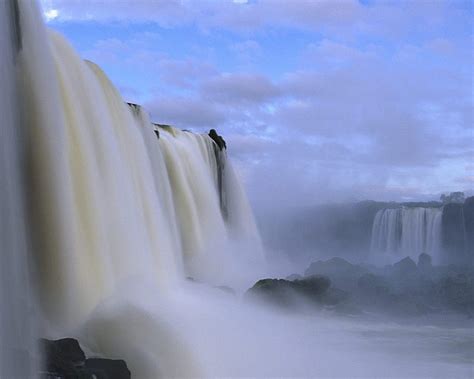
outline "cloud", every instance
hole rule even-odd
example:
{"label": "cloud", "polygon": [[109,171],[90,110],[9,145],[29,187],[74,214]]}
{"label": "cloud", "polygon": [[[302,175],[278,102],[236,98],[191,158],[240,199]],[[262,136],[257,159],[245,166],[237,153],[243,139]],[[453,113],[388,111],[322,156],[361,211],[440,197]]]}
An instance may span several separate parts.
{"label": "cloud", "polygon": [[174,59],[161,59],[158,64],[160,75],[163,81],[168,84],[176,86],[176,87],[185,88],[193,87],[197,81],[201,81],[209,77],[218,73],[217,69],[212,64],[191,59],[178,60]]}
{"label": "cloud", "polygon": [[244,64],[251,64],[258,60],[262,57],[263,53],[261,45],[257,41],[253,40],[246,40],[231,45],[230,50],[234,52],[237,56],[238,60]]}
{"label": "cloud", "polygon": [[216,102],[234,104],[261,104],[279,95],[279,89],[266,77],[262,75],[249,73],[223,73],[204,82],[201,87],[201,93],[206,98]]}
{"label": "cloud", "polygon": [[225,116],[215,107],[206,102],[196,98],[180,97],[173,97],[163,96],[155,98],[144,104],[145,108],[151,113],[152,120],[156,122],[174,125],[181,128],[211,128],[216,127],[225,121]]}
{"label": "cloud", "polygon": [[[121,34],[102,39],[86,54],[88,58],[113,67],[119,78],[129,77],[128,86],[120,82],[123,92],[132,97],[142,84],[153,86],[144,104],[155,121],[204,131],[215,126],[228,141],[229,152],[240,166],[254,202],[291,203],[298,204],[345,199],[349,197],[391,199],[445,192],[473,184],[467,179],[473,175],[463,169],[473,158],[473,139],[471,19],[472,7],[461,2],[415,2],[355,1],[255,0],[238,3],[234,1],[149,1],[89,2],[70,0],[49,0],[46,10],[57,9],[58,15],[50,24],[72,21],[103,23],[114,21],[114,27],[122,24]],[[163,46],[169,28],[178,42],[167,50]],[[129,34],[136,24],[147,30],[140,35]]]}

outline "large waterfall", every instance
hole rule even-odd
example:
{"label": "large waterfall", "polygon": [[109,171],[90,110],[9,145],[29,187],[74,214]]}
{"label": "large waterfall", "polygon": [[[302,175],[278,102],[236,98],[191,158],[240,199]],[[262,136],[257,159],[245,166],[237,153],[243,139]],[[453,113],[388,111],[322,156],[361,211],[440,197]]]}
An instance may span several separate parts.
{"label": "large waterfall", "polygon": [[31,373],[30,360],[27,353],[33,351],[32,317],[33,299],[29,285],[29,273],[28,260],[29,240],[27,236],[27,229],[25,207],[26,203],[25,178],[25,141],[24,124],[21,118],[21,103],[17,87],[16,68],[18,61],[18,51],[21,47],[21,37],[18,25],[18,10],[13,2],[0,1],[0,114],[1,118],[0,125],[0,257],[0,378],[27,378]]}
{"label": "large waterfall", "polygon": [[[259,235],[245,195],[226,153],[206,134],[201,135],[151,123],[142,107],[127,104],[98,66],[82,60],[61,36],[45,28],[35,4],[29,1],[0,2],[0,45],[1,49],[0,104],[2,113],[1,186],[2,227],[0,231],[2,275],[0,279],[2,308],[0,331],[3,346],[0,356],[1,377],[12,377],[7,370],[19,372],[18,368],[10,368],[11,354],[5,346],[19,345],[17,350],[31,351],[30,315],[36,302],[29,300],[28,277],[32,277],[37,288],[39,329],[43,335],[59,336],[69,333],[82,334],[86,346],[107,356],[114,356],[117,338],[130,345],[129,350],[120,352],[142,377],[191,373],[182,362],[173,363],[172,356],[184,358],[185,350],[169,330],[157,321],[166,301],[189,277],[215,285],[230,284],[237,286],[231,269],[243,261],[261,262],[262,258]],[[169,348],[159,347],[138,332],[132,337],[124,332],[134,328],[147,328],[144,334],[163,336]],[[138,339],[149,360],[137,368],[133,338]],[[146,312],[136,304],[138,296],[158,306]],[[103,323],[112,304],[129,304]],[[158,370],[154,365],[157,357],[169,356]],[[27,263],[29,240],[31,240],[31,271]],[[122,324],[113,321],[116,316],[127,318]],[[182,351],[172,355],[173,348]]]}
{"label": "large waterfall", "polygon": [[441,232],[442,208],[408,208],[404,207],[395,209],[382,209],[377,212],[373,223],[371,245],[371,251],[373,258],[379,261],[383,261],[398,260],[406,256],[410,256],[415,259],[422,253],[428,253],[438,260],[441,247]]}

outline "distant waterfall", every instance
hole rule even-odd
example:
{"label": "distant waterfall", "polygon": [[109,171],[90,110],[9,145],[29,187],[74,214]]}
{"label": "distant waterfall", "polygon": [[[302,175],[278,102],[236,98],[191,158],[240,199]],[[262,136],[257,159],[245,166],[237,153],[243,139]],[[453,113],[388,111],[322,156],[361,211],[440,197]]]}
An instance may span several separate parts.
{"label": "distant waterfall", "polygon": [[422,253],[426,253],[432,255],[435,259],[438,258],[441,246],[441,232],[442,208],[399,208],[397,209],[382,209],[377,212],[373,223],[371,243],[371,252],[374,258],[382,260],[386,257],[396,259],[406,256],[410,256],[415,259]]}

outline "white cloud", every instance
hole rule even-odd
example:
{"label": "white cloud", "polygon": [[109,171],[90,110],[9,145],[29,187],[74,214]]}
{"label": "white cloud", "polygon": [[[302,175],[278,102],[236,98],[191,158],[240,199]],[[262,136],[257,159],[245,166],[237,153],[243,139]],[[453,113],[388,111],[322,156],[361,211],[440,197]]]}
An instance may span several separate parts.
{"label": "white cloud", "polygon": [[56,9],[50,9],[43,12],[45,18],[47,22],[55,19],[59,17],[59,11]]}

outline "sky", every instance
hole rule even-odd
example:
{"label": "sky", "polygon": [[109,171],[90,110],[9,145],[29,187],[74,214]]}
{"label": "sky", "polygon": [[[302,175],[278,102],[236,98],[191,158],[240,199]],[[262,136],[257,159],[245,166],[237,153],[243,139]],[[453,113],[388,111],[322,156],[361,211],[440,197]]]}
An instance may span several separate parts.
{"label": "sky", "polygon": [[472,195],[474,187],[473,70],[473,6],[471,1],[281,0],[155,0],[81,1],[71,0],[40,0],[47,25],[65,35],[82,57],[100,65],[128,101],[144,105],[153,121],[199,132],[215,128],[227,141],[228,149],[246,186],[252,203],[270,207],[312,205],[317,203],[363,200],[437,200],[440,194],[460,190]]}

